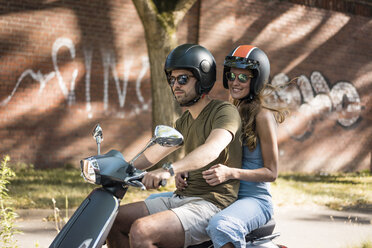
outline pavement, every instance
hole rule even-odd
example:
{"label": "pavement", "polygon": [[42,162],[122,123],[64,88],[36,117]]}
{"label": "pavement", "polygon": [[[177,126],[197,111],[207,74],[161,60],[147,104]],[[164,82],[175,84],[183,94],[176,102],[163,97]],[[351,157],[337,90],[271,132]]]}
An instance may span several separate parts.
{"label": "pavement", "polygon": [[[275,211],[275,216],[276,226],[274,232],[280,232],[281,236],[275,239],[274,242],[292,248],[298,247],[305,248],[346,248],[358,245],[368,240],[372,242],[372,211],[337,211],[316,205],[293,205],[289,206],[276,206]],[[16,211],[20,216],[16,223],[18,229],[24,233],[16,235],[17,242],[18,246],[22,248],[49,247],[57,233],[55,223],[50,221],[45,221],[45,218],[53,214],[53,210],[18,210]]]}

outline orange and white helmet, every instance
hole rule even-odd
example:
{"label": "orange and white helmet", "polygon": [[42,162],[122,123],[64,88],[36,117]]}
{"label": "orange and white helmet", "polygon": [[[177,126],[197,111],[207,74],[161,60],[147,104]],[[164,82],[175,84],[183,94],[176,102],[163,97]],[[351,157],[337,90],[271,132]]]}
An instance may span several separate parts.
{"label": "orange and white helmet", "polygon": [[229,55],[225,57],[224,65],[223,80],[223,84],[224,88],[228,89],[228,81],[226,75],[231,69],[231,68],[235,68],[251,70],[253,73],[253,77],[250,83],[250,92],[248,96],[249,99],[253,99],[260,91],[263,87],[268,81],[270,72],[270,63],[268,58],[266,54],[260,49],[256,47],[249,45],[240,45],[231,51]]}

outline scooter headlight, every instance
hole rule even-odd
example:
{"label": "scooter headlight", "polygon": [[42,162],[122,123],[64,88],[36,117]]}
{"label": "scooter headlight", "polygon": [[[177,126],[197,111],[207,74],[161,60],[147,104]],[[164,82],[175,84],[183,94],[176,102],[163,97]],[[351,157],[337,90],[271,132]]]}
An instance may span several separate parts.
{"label": "scooter headlight", "polygon": [[87,182],[95,184],[99,184],[100,182],[100,171],[99,166],[95,158],[89,158],[87,159],[81,160],[81,164],[82,174],[83,177]]}

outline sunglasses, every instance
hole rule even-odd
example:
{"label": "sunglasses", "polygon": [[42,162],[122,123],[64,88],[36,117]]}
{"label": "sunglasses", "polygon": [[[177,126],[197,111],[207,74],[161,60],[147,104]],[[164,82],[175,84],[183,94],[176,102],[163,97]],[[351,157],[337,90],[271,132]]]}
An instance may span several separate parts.
{"label": "sunglasses", "polygon": [[187,84],[190,77],[195,77],[192,75],[183,74],[181,75],[176,76],[178,77],[172,76],[168,76],[168,82],[171,87],[173,87],[176,82],[177,81],[179,85],[185,85]]}
{"label": "sunglasses", "polygon": [[238,77],[239,82],[244,83],[246,83],[249,79],[253,78],[253,75],[247,75],[243,73],[241,73],[237,75],[236,73],[232,72],[226,72],[225,77],[226,75],[227,80],[232,81],[233,81]]}

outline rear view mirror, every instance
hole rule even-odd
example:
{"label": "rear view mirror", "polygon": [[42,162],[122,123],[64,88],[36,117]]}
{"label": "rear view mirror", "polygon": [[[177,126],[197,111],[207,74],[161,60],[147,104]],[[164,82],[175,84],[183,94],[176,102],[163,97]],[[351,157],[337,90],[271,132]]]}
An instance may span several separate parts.
{"label": "rear view mirror", "polygon": [[182,145],[183,141],[183,137],[181,133],[180,133],[175,129],[168,126],[162,125],[158,125],[160,126],[156,126],[154,133],[154,139],[153,137],[154,142],[162,146],[170,147],[175,146]]}

